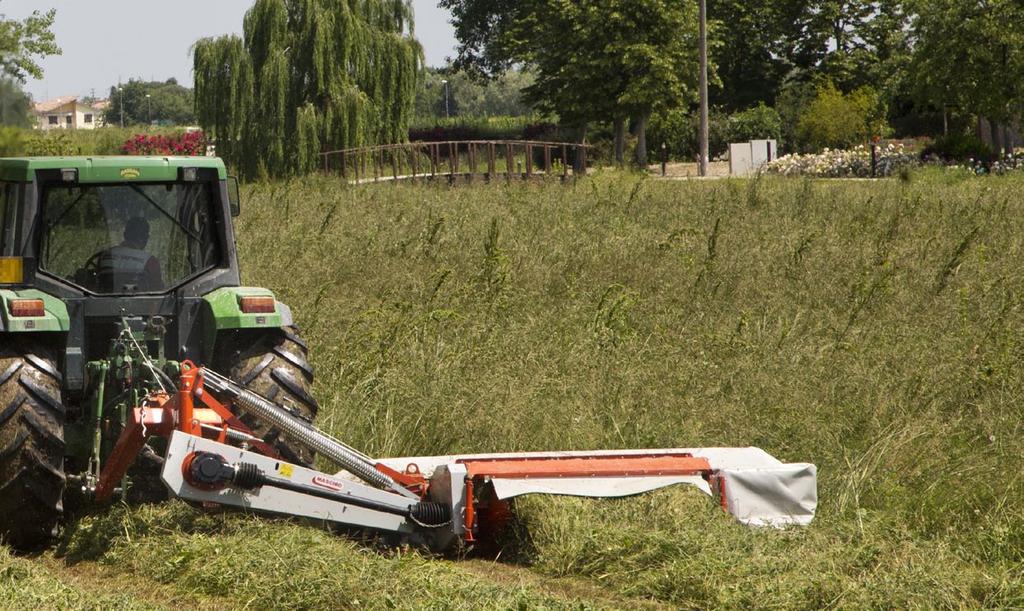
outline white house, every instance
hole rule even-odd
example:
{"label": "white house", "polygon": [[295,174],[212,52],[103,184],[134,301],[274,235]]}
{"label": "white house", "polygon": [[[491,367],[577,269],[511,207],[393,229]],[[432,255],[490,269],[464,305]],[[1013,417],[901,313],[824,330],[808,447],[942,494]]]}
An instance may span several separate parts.
{"label": "white house", "polygon": [[34,111],[37,121],[37,128],[46,131],[54,129],[92,129],[103,126],[103,112],[109,105],[109,101],[101,100],[88,105],[74,96],[63,96],[55,99],[34,104]]}

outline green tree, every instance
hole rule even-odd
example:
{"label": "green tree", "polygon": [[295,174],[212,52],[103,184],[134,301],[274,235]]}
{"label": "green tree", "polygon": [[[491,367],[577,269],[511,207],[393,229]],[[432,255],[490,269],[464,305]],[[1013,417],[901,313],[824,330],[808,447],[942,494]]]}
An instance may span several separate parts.
{"label": "green tree", "polygon": [[469,73],[448,68],[427,68],[416,90],[415,115],[419,121],[445,117],[445,86],[444,81],[448,81],[448,114],[452,117],[524,116],[533,114],[533,108],[523,100],[523,90],[533,82],[533,76],[521,70],[512,69],[492,79],[473,78]]}
{"label": "green tree", "polygon": [[815,151],[825,148],[847,148],[866,143],[873,138],[887,136],[889,132],[884,104],[877,91],[869,87],[861,87],[848,94],[844,94],[829,81],[818,88],[816,96],[805,108],[799,119],[796,131],[797,144],[803,151]]}
{"label": "green tree", "polygon": [[412,35],[413,28],[411,3],[404,0],[363,0],[359,2],[339,2],[332,0],[257,0],[244,17],[243,37],[230,36],[202,39],[193,46],[197,121],[216,139],[218,153],[250,177],[265,173],[275,176],[307,172],[316,167],[320,150],[383,142],[397,142],[406,139],[422,62],[422,49]]}
{"label": "green tree", "polygon": [[658,0],[586,0],[578,2],[559,0],[527,0],[519,3],[500,0],[441,0],[441,6],[451,10],[460,45],[456,65],[482,74],[495,75],[515,64],[524,64],[537,78],[525,91],[527,100],[539,110],[558,115],[565,124],[578,126],[581,139],[590,121],[610,120],[615,124],[617,157],[621,154],[624,127],[628,118],[634,119],[638,141],[637,162],[646,164],[645,128],[651,113],[679,106],[692,100],[696,75],[696,7],[695,3]]}
{"label": "green tree", "polygon": [[709,36],[716,44],[713,58],[717,66],[718,81],[711,83],[710,97],[715,104],[730,112],[764,103],[772,106],[785,77],[793,68],[785,43],[794,20],[793,3],[782,3],[771,0],[708,0]]}
{"label": "green tree", "polygon": [[50,55],[58,55],[62,52],[57,45],[51,29],[56,13],[53,9],[43,13],[35,11],[24,20],[7,19],[0,15],[0,72],[23,83],[28,76],[41,80],[43,73],[38,60]]}
{"label": "green tree", "polygon": [[1024,103],[1024,4],[1016,0],[988,0],[981,2],[964,2],[960,0],[909,0],[915,13],[912,29],[915,44],[912,62],[913,91],[918,100],[936,107],[953,106],[965,112],[986,116],[994,122],[995,149],[1003,148],[1000,125],[1020,117]]}
{"label": "green tree", "polygon": [[728,138],[730,142],[744,142],[756,139],[776,139],[782,146],[782,121],[778,112],[773,108],[767,106],[762,103],[756,106],[731,115],[728,120]]}
{"label": "green tree", "polygon": [[32,127],[34,119],[31,110],[31,101],[29,95],[22,90],[17,81],[11,78],[0,78],[0,125],[9,127],[26,128]]}
{"label": "green tree", "polygon": [[124,121],[126,125],[133,125],[153,123],[183,125],[195,123],[193,93],[191,89],[179,85],[175,78],[163,82],[159,81],[145,82],[134,79],[110,89],[110,104],[105,114],[106,125],[118,125],[121,119],[122,104],[124,112]]}
{"label": "green tree", "polygon": [[850,91],[864,85],[873,85],[884,91],[899,92],[910,54],[909,19],[903,0],[794,0],[786,2],[771,0],[708,0],[708,13],[713,25],[710,35],[718,41],[714,55],[722,85],[712,91],[712,101],[731,111],[754,106],[760,101],[772,106],[777,96],[788,81],[817,82],[823,79],[832,80],[842,91]]}

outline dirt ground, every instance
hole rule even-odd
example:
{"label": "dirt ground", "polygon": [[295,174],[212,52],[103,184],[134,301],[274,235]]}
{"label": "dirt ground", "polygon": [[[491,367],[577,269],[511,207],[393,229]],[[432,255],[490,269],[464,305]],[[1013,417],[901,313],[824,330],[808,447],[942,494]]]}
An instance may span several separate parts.
{"label": "dirt ground", "polygon": [[[666,166],[665,178],[671,179],[698,178],[698,165],[694,162],[668,162]],[[709,165],[708,177],[720,178],[729,176],[729,161],[712,161]],[[649,169],[656,177],[661,177],[661,163],[649,165]]]}

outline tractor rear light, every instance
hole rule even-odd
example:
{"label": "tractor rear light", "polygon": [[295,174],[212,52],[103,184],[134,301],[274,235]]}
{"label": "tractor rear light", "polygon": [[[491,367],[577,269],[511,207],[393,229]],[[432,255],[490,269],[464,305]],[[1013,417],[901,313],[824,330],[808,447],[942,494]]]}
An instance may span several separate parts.
{"label": "tractor rear light", "polygon": [[12,317],[40,317],[45,316],[45,309],[43,300],[39,299],[14,299],[9,301],[9,312]]}
{"label": "tractor rear light", "polygon": [[24,281],[23,262],[22,258],[18,257],[0,257],[0,284],[19,284]]}
{"label": "tractor rear light", "polygon": [[70,168],[66,169],[61,169],[61,178],[63,182],[68,182],[72,183],[77,182],[78,178],[78,170],[74,168]]}
{"label": "tractor rear light", "polygon": [[275,299],[271,296],[243,296],[240,301],[241,312],[248,314],[265,314],[274,313],[276,309]]}

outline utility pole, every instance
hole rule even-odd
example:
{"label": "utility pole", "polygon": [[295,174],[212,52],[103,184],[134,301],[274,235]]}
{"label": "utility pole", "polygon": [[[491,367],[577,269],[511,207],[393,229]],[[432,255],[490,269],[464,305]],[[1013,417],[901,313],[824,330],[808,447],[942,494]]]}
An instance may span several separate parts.
{"label": "utility pole", "polygon": [[120,122],[120,126],[123,130],[124,126],[124,106],[123,91],[123,87],[119,86],[117,90],[118,90],[119,94]]}
{"label": "utility pole", "polygon": [[700,108],[699,146],[700,147],[698,169],[699,176],[707,176],[709,159],[709,120],[708,97],[708,73],[706,0],[699,0],[699,60],[700,64],[699,72]]}
{"label": "utility pole", "polygon": [[151,111],[151,102],[150,100],[151,96],[148,92],[145,97],[147,102],[147,123],[152,124]]}

